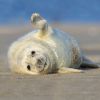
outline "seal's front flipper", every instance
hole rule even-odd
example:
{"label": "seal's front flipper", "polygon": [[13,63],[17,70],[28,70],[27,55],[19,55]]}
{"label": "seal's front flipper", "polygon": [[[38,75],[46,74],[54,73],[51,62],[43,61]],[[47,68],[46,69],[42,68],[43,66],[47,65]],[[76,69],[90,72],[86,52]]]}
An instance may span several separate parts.
{"label": "seal's front flipper", "polygon": [[38,13],[33,13],[31,17],[31,22],[34,26],[35,27],[41,30],[45,29],[43,30],[45,30],[47,23],[47,21],[42,18]]}
{"label": "seal's front flipper", "polygon": [[82,65],[81,63],[80,68],[84,68],[88,69],[95,68],[99,68],[100,66],[97,64],[91,61],[85,57],[83,56],[82,60],[83,59]]}
{"label": "seal's front flipper", "polygon": [[39,29],[39,37],[43,37],[47,35],[48,34],[54,33],[53,32],[52,28],[48,25],[47,21],[37,13],[33,13],[31,17],[31,22],[34,27],[38,29]]}
{"label": "seal's front flipper", "polygon": [[46,32],[48,29],[48,25],[47,21],[43,18],[37,13],[33,13],[31,17],[31,22],[35,28],[39,29],[43,32]]}
{"label": "seal's front flipper", "polygon": [[84,71],[76,69],[63,67],[59,69],[58,72],[59,73],[65,74],[70,73],[80,73]]}

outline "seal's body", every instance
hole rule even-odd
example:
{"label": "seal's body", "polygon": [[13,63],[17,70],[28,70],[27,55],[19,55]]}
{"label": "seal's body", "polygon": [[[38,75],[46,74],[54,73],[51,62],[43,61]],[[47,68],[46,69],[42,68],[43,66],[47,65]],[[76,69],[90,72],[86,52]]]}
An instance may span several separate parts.
{"label": "seal's body", "polygon": [[26,74],[40,74],[57,73],[65,73],[76,72],[80,72],[82,71],[74,68],[79,68],[83,63],[83,56],[82,56],[78,45],[75,39],[70,36],[66,33],[64,33],[58,30],[54,29],[53,29],[48,25],[46,20],[45,20],[38,14],[33,14],[31,18],[32,23],[39,29],[31,32],[27,35],[19,39],[11,45],[10,50],[9,48],[8,56],[11,70],[14,72]]}

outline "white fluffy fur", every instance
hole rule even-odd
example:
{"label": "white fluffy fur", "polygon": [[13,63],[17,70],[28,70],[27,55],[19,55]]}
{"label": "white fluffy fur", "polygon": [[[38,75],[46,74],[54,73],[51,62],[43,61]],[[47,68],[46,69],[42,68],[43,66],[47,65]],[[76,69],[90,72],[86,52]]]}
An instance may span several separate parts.
{"label": "white fluffy fur", "polygon": [[[10,69],[14,72],[25,74],[40,74],[35,68],[34,66],[36,58],[36,57],[40,56],[44,58],[47,57],[47,65],[44,72],[42,73],[49,73],[56,72],[58,69],[59,71],[58,72],[62,73],[77,72],[81,72],[78,70],[71,69],[79,67],[82,61],[82,60],[79,48],[77,42],[71,37],[65,33],[62,32],[57,30],[52,29],[51,27],[47,25],[46,21],[38,15],[37,14],[33,14],[31,18],[32,22],[33,20],[36,21],[32,24],[36,24],[39,28],[40,29],[32,32],[31,32],[27,35],[21,38],[16,41],[11,45],[9,50],[8,53],[8,58],[10,66]],[[31,71],[27,70],[25,63],[26,62],[28,61],[28,55],[26,58],[26,55],[30,54],[31,50],[34,50],[39,53],[34,59],[29,57],[29,61],[32,65],[33,64]],[[34,20],[33,17],[34,19],[37,15],[39,19]],[[31,58],[32,60],[31,62],[30,60]],[[46,29],[45,31],[43,30]],[[27,61],[26,59],[27,57]],[[71,66],[72,68],[70,68]],[[60,70],[61,69],[61,72]],[[64,71],[65,70],[67,71]]]}

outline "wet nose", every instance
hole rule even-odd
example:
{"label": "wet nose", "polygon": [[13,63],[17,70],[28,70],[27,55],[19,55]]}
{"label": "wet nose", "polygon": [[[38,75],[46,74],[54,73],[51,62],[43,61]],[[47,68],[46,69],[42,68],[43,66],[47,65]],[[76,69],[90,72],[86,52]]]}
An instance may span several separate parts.
{"label": "wet nose", "polygon": [[41,59],[37,59],[36,67],[39,72],[43,71],[44,67],[44,61],[41,57]]}
{"label": "wet nose", "polygon": [[38,65],[42,65],[43,63],[43,59],[37,59],[37,63]]}

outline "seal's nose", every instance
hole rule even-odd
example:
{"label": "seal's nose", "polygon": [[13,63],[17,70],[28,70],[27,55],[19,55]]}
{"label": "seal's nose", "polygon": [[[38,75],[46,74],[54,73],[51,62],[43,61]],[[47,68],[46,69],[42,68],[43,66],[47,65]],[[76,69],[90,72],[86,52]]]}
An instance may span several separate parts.
{"label": "seal's nose", "polygon": [[38,65],[42,65],[43,63],[43,59],[37,59],[37,63]]}
{"label": "seal's nose", "polygon": [[43,58],[39,59],[37,59],[36,68],[39,72],[43,71],[44,67],[44,64],[45,62]]}

